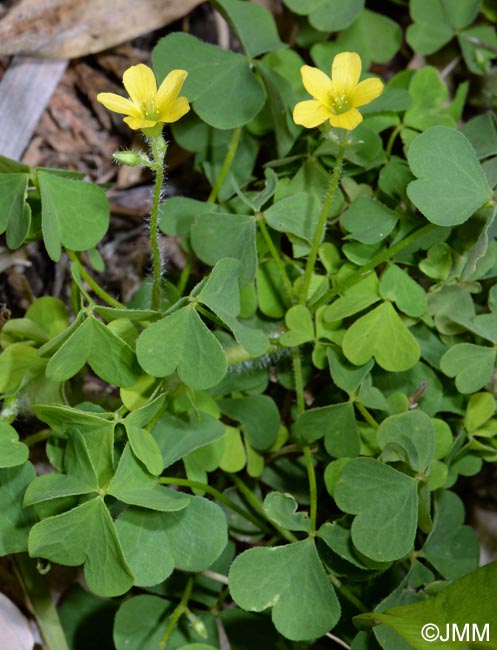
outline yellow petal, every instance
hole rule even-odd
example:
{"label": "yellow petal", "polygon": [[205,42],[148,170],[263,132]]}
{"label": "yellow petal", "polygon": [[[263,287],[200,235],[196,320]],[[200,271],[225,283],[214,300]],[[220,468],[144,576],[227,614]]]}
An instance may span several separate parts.
{"label": "yellow petal", "polygon": [[123,120],[132,130],[139,130],[145,128],[149,128],[154,126],[159,122],[156,120],[148,120],[140,118],[131,117],[127,117]]}
{"label": "yellow petal", "polygon": [[351,98],[351,103],[353,107],[358,107],[369,103],[382,94],[383,90],[383,84],[379,78],[369,78],[358,84],[356,88],[352,91]]}
{"label": "yellow petal", "polygon": [[362,66],[360,56],[354,52],[343,52],[335,56],[332,65],[332,80],[341,94],[347,95],[352,92],[359,80]]}
{"label": "yellow petal", "polygon": [[342,128],[348,130],[352,130],[358,126],[362,122],[363,118],[359,111],[355,107],[345,112],[337,115],[330,115],[329,118],[330,124],[335,127]]}
{"label": "yellow petal", "polygon": [[113,93],[99,93],[97,96],[97,101],[107,108],[107,109],[117,113],[128,115],[135,117],[140,117],[140,109],[132,102],[130,100]]}
{"label": "yellow petal", "polygon": [[170,123],[174,122],[178,120],[186,114],[190,109],[188,101],[185,97],[179,97],[168,103],[165,109],[159,115],[159,119],[161,122]]}
{"label": "yellow petal", "polygon": [[157,92],[156,80],[153,72],[150,67],[143,64],[138,64],[129,68],[124,72],[123,79],[124,86],[133,102],[138,106],[149,105],[151,101],[155,100],[155,96]]}
{"label": "yellow petal", "polygon": [[310,100],[306,101],[300,102],[295,106],[293,113],[293,119],[296,124],[301,125],[307,128],[312,128],[321,124],[328,119],[330,114],[322,104],[315,100]]}
{"label": "yellow petal", "polygon": [[176,99],[180,91],[187,76],[187,72],[183,70],[172,70],[165,78],[158,89],[156,98],[157,108],[160,115],[167,110],[169,103]]}
{"label": "yellow petal", "polygon": [[314,67],[305,65],[301,67],[302,82],[308,93],[316,99],[321,101],[323,103],[329,102],[329,95],[332,83],[330,78],[322,71]]}

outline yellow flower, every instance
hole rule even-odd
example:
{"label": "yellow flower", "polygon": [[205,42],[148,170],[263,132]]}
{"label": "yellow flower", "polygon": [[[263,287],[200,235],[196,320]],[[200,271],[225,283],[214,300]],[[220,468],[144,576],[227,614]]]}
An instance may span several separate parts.
{"label": "yellow flower", "polygon": [[357,108],[369,103],[380,95],[383,90],[383,83],[377,78],[369,78],[359,83],[361,71],[361,58],[356,52],[344,52],[335,56],[332,65],[331,78],[320,70],[306,65],[301,68],[302,79],[304,88],[316,99],[300,102],[295,106],[293,116],[294,122],[309,129],[318,126],[329,119],[331,126],[353,131],[361,122],[363,118]]}
{"label": "yellow flower", "polygon": [[138,64],[129,68],[124,72],[123,79],[124,86],[129,95],[130,100],[113,93],[99,93],[96,99],[108,109],[127,116],[124,120],[132,130],[148,129],[160,123],[171,123],[177,121],[191,109],[186,97],[177,97],[187,76],[187,72],[183,70],[172,70],[166,77],[158,89],[154,73],[151,68],[143,64]]}

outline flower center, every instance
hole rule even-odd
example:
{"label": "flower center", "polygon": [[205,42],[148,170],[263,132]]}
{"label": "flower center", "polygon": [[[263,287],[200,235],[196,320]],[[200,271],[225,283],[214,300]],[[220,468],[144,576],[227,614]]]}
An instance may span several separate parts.
{"label": "flower center", "polygon": [[332,113],[336,115],[344,113],[350,110],[351,106],[349,97],[344,94],[334,95],[331,97],[330,108]]}
{"label": "flower center", "polygon": [[150,98],[142,104],[142,111],[145,119],[150,120],[157,120],[158,115],[158,111],[156,103],[155,98]]}

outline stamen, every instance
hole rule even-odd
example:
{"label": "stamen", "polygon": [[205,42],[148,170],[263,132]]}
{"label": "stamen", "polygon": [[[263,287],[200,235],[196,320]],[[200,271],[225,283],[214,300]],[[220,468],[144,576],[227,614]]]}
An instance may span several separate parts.
{"label": "stamen", "polygon": [[331,99],[331,103],[330,107],[332,113],[336,115],[344,113],[350,109],[350,99],[344,93],[339,95],[334,95]]}

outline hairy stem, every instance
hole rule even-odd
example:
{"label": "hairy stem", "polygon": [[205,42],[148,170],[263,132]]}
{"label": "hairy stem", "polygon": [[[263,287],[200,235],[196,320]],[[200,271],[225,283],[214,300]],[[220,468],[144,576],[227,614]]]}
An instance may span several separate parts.
{"label": "hairy stem", "polygon": [[149,229],[150,246],[152,253],[152,261],[153,277],[151,307],[154,311],[160,307],[162,262],[159,244],[159,234],[158,225],[160,201],[164,176],[164,160],[167,149],[167,145],[162,135],[151,138],[151,145],[153,157],[153,164],[152,169],[155,175],[155,182],[151,209]]}
{"label": "hairy stem", "polygon": [[343,160],[347,144],[347,133],[345,130],[340,142],[337,156],[332,174],[331,174],[327,192],[323,204],[314,236],[310,253],[305,268],[303,281],[300,294],[300,303],[304,305],[307,301],[308,293],[318,254],[319,247],[323,238],[327,222],[329,210],[335,197],[339,182],[342,169]]}
{"label": "hairy stem", "polygon": [[[310,515],[311,531],[313,534],[316,530],[317,512],[317,484],[311,450],[308,444],[303,447],[309,484],[310,506]],[[305,409],[304,388],[303,381],[302,366],[299,347],[295,347],[292,351],[293,366],[295,385],[297,400],[297,409],[298,415],[304,414]]]}

